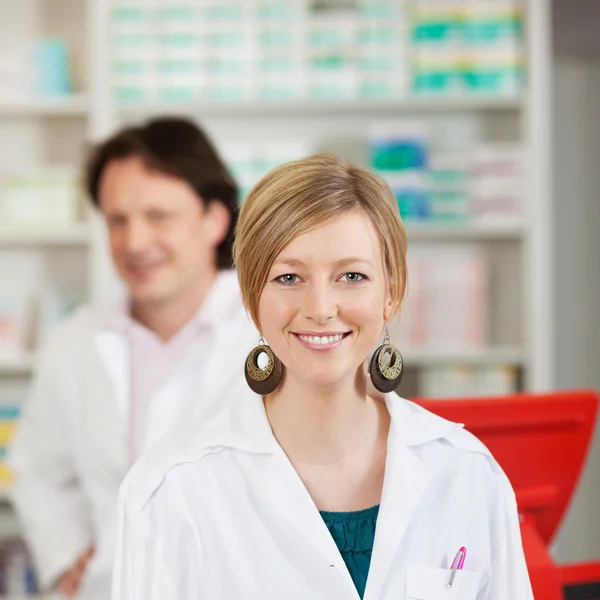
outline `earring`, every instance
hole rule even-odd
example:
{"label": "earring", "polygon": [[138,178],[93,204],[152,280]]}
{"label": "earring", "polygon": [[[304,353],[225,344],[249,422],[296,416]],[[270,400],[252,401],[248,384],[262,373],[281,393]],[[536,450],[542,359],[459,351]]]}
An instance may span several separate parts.
{"label": "earring", "polygon": [[[271,393],[277,388],[281,381],[283,373],[283,366],[280,360],[277,358],[261,336],[257,345],[248,355],[245,365],[245,377],[249,386],[255,393],[263,396]],[[262,368],[258,365],[258,359],[261,354],[266,354],[267,358],[267,365]]]}
{"label": "earring", "polygon": [[369,372],[373,385],[379,392],[386,393],[394,391],[400,383],[403,375],[403,360],[399,350],[391,343],[388,327],[386,323],[385,329],[385,333],[383,345],[379,346],[375,352],[370,362]]}

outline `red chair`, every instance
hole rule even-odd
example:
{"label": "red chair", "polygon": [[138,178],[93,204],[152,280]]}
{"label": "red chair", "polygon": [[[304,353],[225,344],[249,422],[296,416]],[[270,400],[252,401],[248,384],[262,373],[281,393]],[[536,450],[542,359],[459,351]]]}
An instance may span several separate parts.
{"label": "red chair", "polygon": [[577,485],[592,438],[598,407],[598,393],[591,391],[573,391],[544,394],[517,394],[509,397],[462,399],[414,399],[418,404],[447,419],[462,423],[488,447],[509,478],[515,491],[522,523],[521,528],[524,549],[535,598],[539,600],[600,600],[600,562],[565,566],[556,565],[548,552],[548,548],[560,524]]}

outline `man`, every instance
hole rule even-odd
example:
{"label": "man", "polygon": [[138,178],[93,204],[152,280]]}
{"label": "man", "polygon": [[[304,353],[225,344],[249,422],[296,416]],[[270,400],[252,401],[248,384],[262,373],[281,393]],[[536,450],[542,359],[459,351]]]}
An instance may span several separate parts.
{"label": "man", "polygon": [[83,309],[59,327],[40,356],[37,372],[9,455],[15,477],[14,502],[36,561],[43,588],[59,588],[65,595],[97,600],[109,599],[115,514],[119,484],[133,462],[158,438],[173,430],[178,421],[206,418],[221,406],[228,391],[243,375],[242,362],[258,337],[241,304],[236,274],[231,269],[231,250],[237,203],[237,187],[206,136],[190,122],[180,119],[158,119],[144,126],[125,129],[98,147],[92,155],[87,174],[88,193],[107,221],[112,259],[130,294],[127,303],[118,310]]}

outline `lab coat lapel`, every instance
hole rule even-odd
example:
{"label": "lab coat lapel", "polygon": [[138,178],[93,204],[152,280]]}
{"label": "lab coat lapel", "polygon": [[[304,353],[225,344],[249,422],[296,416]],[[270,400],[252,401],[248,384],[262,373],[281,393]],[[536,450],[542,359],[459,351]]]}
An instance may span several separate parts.
{"label": "lab coat lapel", "polygon": [[388,443],[388,450],[382,498],[377,524],[371,564],[365,593],[364,600],[376,600],[382,597],[382,592],[388,575],[394,564],[394,558],[400,547],[406,534],[414,514],[421,500],[432,480],[431,468],[424,464],[414,453],[411,447],[407,446],[403,434],[405,427],[392,421]]}
{"label": "lab coat lapel", "polygon": [[113,397],[119,418],[124,430],[128,429],[131,389],[131,356],[125,336],[122,332],[105,330],[95,333],[95,344],[105,370],[113,386]]}
{"label": "lab coat lapel", "polygon": [[296,531],[310,552],[317,550],[321,557],[324,568],[334,567],[343,576],[344,590],[331,589],[331,597],[353,597],[357,592],[341,555],[318,510],[300,478],[274,437],[264,409],[263,401],[261,397],[248,391],[241,393],[238,399],[238,409],[234,411],[238,431],[243,431],[242,436],[247,439],[249,433],[254,440],[252,445],[256,451],[243,455],[244,469],[248,474],[258,501],[267,503],[275,515],[284,519],[291,528]]}
{"label": "lab coat lapel", "polygon": [[[128,444],[130,420],[131,359],[125,336],[121,332],[105,330],[96,332],[94,336],[94,349],[100,357],[94,360],[100,371],[98,376],[105,387],[108,393],[101,395],[100,406],[96,407],[99,412],[107,418],[106,430],[104,436],[113,440],[104,445],[112,451],[121,470],[126,469],[130,462],[130,449]],[[100,422],[101,416],[97,415],[97,426]],[[95,394],[99,393],[96,387]]]}
{"label": "lab coat lapel", "polygon": [[[252,478],[256,485],[256,492],[259,498],[266,500],[279,515],[289,523],[307,543],[314,547],[323,557],[323,562],[334,566],[341,572],[347,572],[347,568],[335,543],[310,495],[281,448],[268,458],[269,464],[267,468],[256,468]],[[348,573],[349,584],[353,585],[352,581]]]}

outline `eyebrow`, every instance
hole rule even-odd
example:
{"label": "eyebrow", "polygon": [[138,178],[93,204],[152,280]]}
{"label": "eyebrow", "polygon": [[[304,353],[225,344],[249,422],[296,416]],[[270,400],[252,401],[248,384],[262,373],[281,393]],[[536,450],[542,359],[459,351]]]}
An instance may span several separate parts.
{"label": "eyebrow", "polygon": [[[335,266],[339,267],[343,267],[349,264],[361,263],[371,267],[373,267],[373,263],[369,260],[363,258],[355,257],[350,257],[334,262]],[[274,267],[278,266],[301,267],[305,266],[305,263],[297,259],[291,259],[276,260],[273,265]]]}

